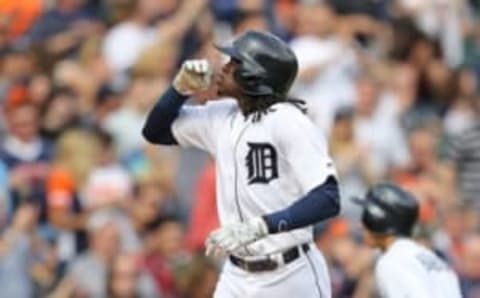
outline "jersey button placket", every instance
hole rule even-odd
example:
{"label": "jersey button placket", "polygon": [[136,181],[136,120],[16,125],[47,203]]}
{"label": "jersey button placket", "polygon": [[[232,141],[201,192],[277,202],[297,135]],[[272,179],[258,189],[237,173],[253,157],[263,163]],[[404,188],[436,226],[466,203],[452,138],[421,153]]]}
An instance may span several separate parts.
{"label": "jersey button placket", "polygon": [[[240,130],[237,137],[235,138],[236,134],[234,128],[232,133],[233,139],[235,139],[234,143],[233,148],[233,153],[234,177],[234,199],[239,219],[242,223],[244,221],[244,217],[240,205],[240,201],[238,189],[239,185],[239,173],[237,156],[237,152],[239,147],[241,143],[241,140],[250,124],[250,122],[246,122],[244,126]],[[247,248],[245,246],[245,251],[247,254],[251,254]]]}

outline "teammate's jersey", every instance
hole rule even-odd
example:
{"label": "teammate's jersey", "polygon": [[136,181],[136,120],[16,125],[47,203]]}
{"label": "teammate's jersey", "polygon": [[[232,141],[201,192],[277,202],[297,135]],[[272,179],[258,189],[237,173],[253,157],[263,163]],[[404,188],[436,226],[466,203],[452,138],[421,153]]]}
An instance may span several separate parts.
{"label": "teammate's jersey", "polygon": [[385,254],[381,256],[376,265],[375,275],[376,279],[377,287],[380,293],[381,297],[396,298],[461,298],[461,294],[457,276],[447,264],[427,248],[420,245],[411,240],[402,238],[395,241],[388,249]]}
{"label": "teammate's jersey", "polygon": [[[184,106],[172,126],[173,134],[180,146],[193,146],[204,150],[215,156],[217,169],[216,178],[217,207],[221,224],[241,221],[284,209],[306,194],[315,187],[321,185],[329,175],[336,175],[334,167],[328,153],[326,140],[307,117],[297,107],[287,103],[278,103],[272,106],[273,111],[262,116],[261,121],[254,122],[251,117],[245,118],[234,100],[222,100],[209,103],[203,106]],[[251,245],[246,249],[235,253],[239,255],[262,255],[283,250],[302,243],[312,241],[312,227],[307,227],[288,232],[271,235]]]}

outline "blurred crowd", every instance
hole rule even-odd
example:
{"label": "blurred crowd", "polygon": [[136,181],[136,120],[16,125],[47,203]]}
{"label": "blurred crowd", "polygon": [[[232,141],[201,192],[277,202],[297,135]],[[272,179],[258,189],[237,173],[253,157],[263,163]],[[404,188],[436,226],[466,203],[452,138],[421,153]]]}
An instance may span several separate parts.
{"label": "blurred crowd", "polygon": [[[315,227],[315,241],[330,263],[334,297],[376,297],[372,271],[377,254],[363,244],[358,207],[350,203],[352,197],[362,195],[371,184],[383,180],[395,181],[415,194],[421,205],[420,219],[414,236],[450,263],[459,275],[465,298],[480,298],[480,1],[476,0],[64,0],[0,0],[0,288],[2,297],[144,297],[199,298],[212,296],[221,263],[203,257],[203,243],[208,232],[217,227],[214,160],[198,150],[151,146],[142,139],[141,130],[148,111],[168,85],[180,63],[188,58],[206,57],[216,70],[225,60],[212,45],[230,41],[234,36],[249,29],[269,30],[290,43],[299,60],[299,74],[291,95],[307,101],[308,115],[327,137],[341,183],[342,216]],[[196,95],[196,104],[215,99],[215,89]]]}

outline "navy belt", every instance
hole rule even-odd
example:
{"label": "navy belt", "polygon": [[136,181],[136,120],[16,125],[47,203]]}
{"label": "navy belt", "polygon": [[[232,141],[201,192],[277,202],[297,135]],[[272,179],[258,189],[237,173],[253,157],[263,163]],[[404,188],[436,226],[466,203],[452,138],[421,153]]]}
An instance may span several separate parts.
{"label": "navy belt", "polygon": [[[267,258],[262,260],[257,260],[249,261],[230,254],[229,258],[232,263],[236,266],[246,271],[254,273],[255,272],[261,272],[270,271],[274,270],[278,268],[280,264],[275,260],[271,258]],[[300,251],[301,250],[305,253],[310,250],[310,245],[306,243],[299,246],[296,246],[287,250],[281,254],[283,260],[283,264],[288,264],[299,258],[301,254]]]}

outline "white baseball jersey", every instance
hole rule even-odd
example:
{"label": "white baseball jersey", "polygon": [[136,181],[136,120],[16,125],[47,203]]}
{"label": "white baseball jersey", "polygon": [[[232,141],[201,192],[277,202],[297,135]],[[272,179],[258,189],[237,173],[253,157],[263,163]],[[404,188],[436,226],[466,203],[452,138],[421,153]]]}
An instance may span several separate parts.
{"label": "white baseball jersey", "polygon": [[376,265],[375,275],[378,289],[380,293],[381,297],[396,298],[461,298],[461,294],[458,279],[454,271],[442,260],[430,250],[411,240],[402,238],[395,241],[388,249],[385,254],[381,256]]}
{"label": "white baseball jersey", "polygon": [[[287,103],[278,103],[272,106],[275,111],[262,116],[261,121],[254,122],[251,117],[245,118],[234,100],[221,100],[208,103],[202,106],[183,106],[172,126],[173,135],[181,146],[192,146],[205,150],[215,157],[217,170],[216,175],[217,181],[216,188],[219,217],[221,225],[244,220],[284,209],[306,194],[315,187],[323,183],[329,175],[336,175],[332,162],[328,154],[326,140],[307,117],[297,107]],[[312,241],[312,227],[308,227],[288,232],[271,235],[250,245],[236,254],[242,256],[259,256],[284,250],[299,244]]]}

